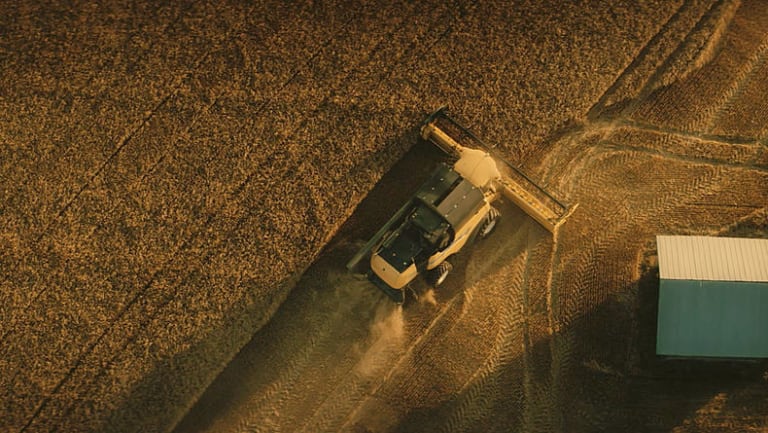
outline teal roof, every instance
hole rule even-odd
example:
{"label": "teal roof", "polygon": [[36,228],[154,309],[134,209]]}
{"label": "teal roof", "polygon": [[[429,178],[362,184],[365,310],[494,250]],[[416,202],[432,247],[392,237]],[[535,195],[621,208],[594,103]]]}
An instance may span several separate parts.
{"label": "teal roof", "polygon": [[768,283],[677,280],[661,280],[660,289],[657,334],[657,354],[675,356],[745,358],[768,358]]}
{"label": "teal roof", "polygon": [[768,358],[768,281],[762,276],[768,268],[768,240],[673,236],[658,236],[657,240],[660,274],[659,306],[657,324],[657,354],[674,356],[744,358]]}

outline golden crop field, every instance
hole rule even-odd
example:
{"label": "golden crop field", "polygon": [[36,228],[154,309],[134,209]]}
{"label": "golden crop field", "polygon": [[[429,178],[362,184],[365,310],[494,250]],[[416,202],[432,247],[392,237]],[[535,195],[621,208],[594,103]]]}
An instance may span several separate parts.
{"label": "golden crop field", "polygon": [[[449,432],[760,431],[768,429],[768,366],[765,362],[741,363],[664,362],[654,356],[658,272],[654,240],[655,234],[702,234],[767,237],[768,206],[768,8],[762,0],[686,0],[635,2],[315,1],[92,2],[52,1],[6,3],[0,22],[0,432],[257,431]],[[553,236],[508,202],[501,205],[502,221],[494,234],[461,257],[446,285],[434,290],[422,286],[419,301],[400,309],[389,303],[368,281],[343,269],[349,257],[409,196],[440,157],[417,137],[420,120],[444,103],[454,116],[576,210]]]}

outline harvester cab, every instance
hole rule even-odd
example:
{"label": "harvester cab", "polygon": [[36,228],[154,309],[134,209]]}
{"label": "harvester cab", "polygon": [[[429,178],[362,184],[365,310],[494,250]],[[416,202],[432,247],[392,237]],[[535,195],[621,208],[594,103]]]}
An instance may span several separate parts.
{"label": "harvester cab", "polygon": [[[367,277],[395,302],[402,303],[405,299],[405,288],[419,275],[424,275],[429,283],[435,286],[442,284],[452,268],[449,258],[460,251],[476,237],[486,238],[493,230],[501,213],[492,205],[502,194],[508,197],[547,229],[553,231],[566,215],[566,208],[513,166],[492,154],[492,149],[447,115],[442,108],[426,118],[421,129],[422,138],[435,144],[455,160],[452,166],[441,164],[431,176],[346,265],[349,270],[355,269],[364,258],[368,259]],[[479,148],[463,146],[460,141],[475,141]],[[498,168],[500,160],[509,166],[503,172]]]}

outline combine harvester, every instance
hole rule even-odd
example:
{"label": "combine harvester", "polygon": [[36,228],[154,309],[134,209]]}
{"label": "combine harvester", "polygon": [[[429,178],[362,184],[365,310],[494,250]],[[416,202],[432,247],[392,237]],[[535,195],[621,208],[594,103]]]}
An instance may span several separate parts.
{"label": "combine harvester", "polygon": [[[452,268],[449,258],[473,242],[476,237],[486,238],[493,230],[501,214],[492,204],[503,194],[552,234],[568,215],[568,208],[553,197],[510,163],[493,154],[493,150],[468,130],[447,115],[444,106],[426,118],[421,129],[422,138],[432,142],[455,160],[452,167],[442,164],[432,175],[400,209],[357,253],[347,264],[347,270],[354,271],[363,259],[368,259],[367,277],[397,303],[405,301],[405,288],[420,274],[425,276],[430,284],[437,286],[443,282]],[[474,143],[479,148],[460,145],[467,142]],[[503,163],[500,171],[498,162]]]}

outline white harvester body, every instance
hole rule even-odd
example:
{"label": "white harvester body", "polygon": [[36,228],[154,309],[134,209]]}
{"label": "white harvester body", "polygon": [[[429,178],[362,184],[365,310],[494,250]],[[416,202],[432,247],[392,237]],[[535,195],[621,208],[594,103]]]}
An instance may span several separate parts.
{"label": "white harvester body", "polygon": [[[456,159],[453,166],[441,165],[413,196],[346,265],[351,270],[370,253],[368,278],[396,302],[404,302],[406,286],[420,274],[424,274],[432,285],[440,285],[452,267],[447,259],[460,251],[476,236],[485,237],[493,230],[500,214],[493,204],[503,193],[551,232],[564,218],[566,208],[545,192],[517,169],[509,165],[520,179],[516,180],[502,175],[497,160],[488,150],[462,146],[437,121],[445,118],[448,123],[483,144],[464,128],[447,116],[442,109],[428,117],[421,129],[421,137],[431,142]],[[535,192],[544,194],[542,200],[536,197]]]}

